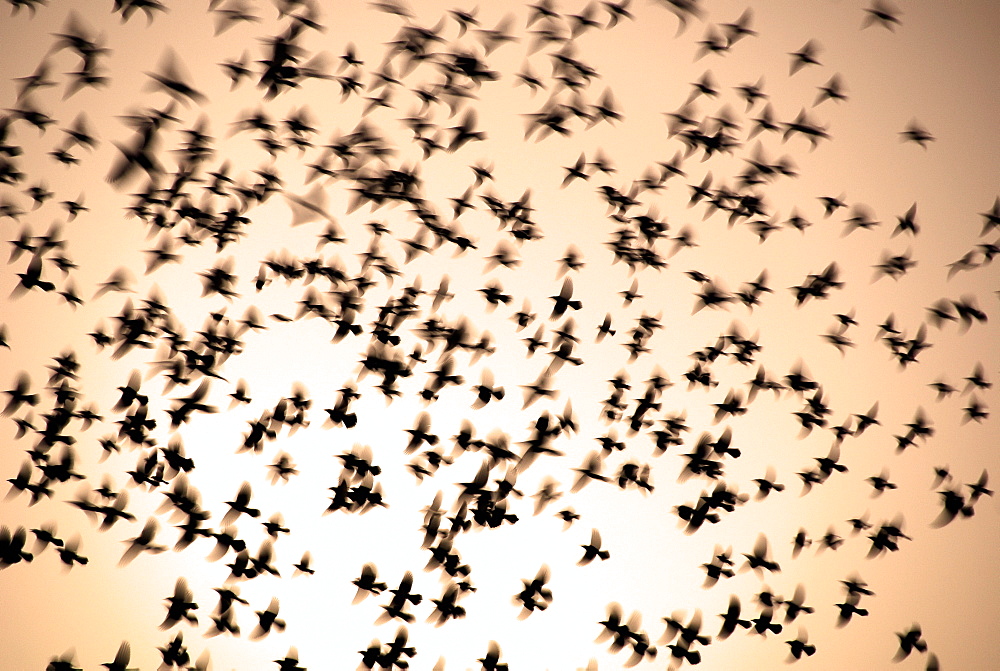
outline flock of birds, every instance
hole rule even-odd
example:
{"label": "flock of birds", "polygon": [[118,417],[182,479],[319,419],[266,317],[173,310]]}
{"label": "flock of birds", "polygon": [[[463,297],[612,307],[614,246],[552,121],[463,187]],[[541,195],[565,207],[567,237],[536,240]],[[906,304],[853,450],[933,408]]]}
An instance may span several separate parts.
{"label": "flock of birds", "polygon": [[[388,44],[362,49],[330,38],[320,3],[309,0],[210,0],[207,11],[218,35],[273,26],[253,48],[219,65],[233,92],[257,96],[257,108],[235,114],[210,107],[227,92],[206,89],[207,68],[192,78],[177,51],[167,48],[142,85],[146,99],[116,120],[99,109],[60,119],[44,110],[113,85],[112,51],[86,12],[70,12],[32,72],[14,77],[15,97],[0,114],[0,224],[9,232],[10,287],[0,339],[6,368],[45,318],[15,318],[27,302],[44,312],[99,310],[85,355],[70,347],[50,359],[46,380],[26,371],[12,375],[2,403],[8,451],[23,447],[2,508],[58,511],[62,523],[4,524],[0,532],[0,577],[23,576],[53,555],[72,572],[94,569],[75,526],[122,537],[121,567],[181,553],[200,565],[204,551],[225,574],[210,593],[197,593],[187,572],[164,597],[160,668],[208,670],[212,655],[190,649],[196,636],[259,639],[278,633],[292,643],[283,659],[258,659],[253,668],[333,668],[296,650],[296,627],[277,596],[252,604],[240,587],[317,579],[323,571],[319,548],[291,562],[284,550],[296,527],[260,501],[264,488],[294,502],[311,456],[292,449],[292,435],[333,435],[338,470],[319,507],[302,512],[334,528],[341,516],[390,516],[409,504],[389,484],[388,471],[405,472],[423,518],[414,538],[427,565],[395,576],[379,573],[377,557],[353,569],[354,605],[378,601],[376,624],[395,628],[390,641],[356,642],[359,669],[430,668],[435,662],[409,635],[417,617],[441,628],[478,613],[469,603],[490,572],[462,558],[466,539],[556,515],[569,538],[582,528],[578,565],[615,563],[617,551],[572,503],[620,496],[657,501],[684,536],[696,538],[768,499],[808,496],[831,482],[854,477],[852,449],[874,433],[900,455],[935,436],[934,416],[917,406],[909,422],[889,423],[876,400],[853,409],[837,404],[804,362],[778,372],[763,365],[768,336],[742,325],[774,303],[801,313],[850,290],[843,263],[823,258],[789,290],[763,271],[730,291],[725,278],[683,266],[685,255],[715,242],[698,230],[722,220],[749,256],[778,236],[809,236],[841,217],[844,236],[884,226],[869,206],[818,195],[820,222],[806,218],[817,202],[774,205],[770,190],[800,176],[792,158],[768,156],[780,143],[817,150],[834,139],[814,110],[849,100],[843,77],[834,73],[799,113],[780,118],[764,83],[722,83],[707,69],[665,117],[662,133],[672,155],[627,178],[613,151],[589,150],[548,178],[552,189],[595,199],[601,228],[577,227],[560,259],[533,251],[568,236],[531,188],[512,198],[491,156],[476,153],[494,134],[477,102],[492,87],[505,86],[538,107],[524,115],[523,140],[538,146],[624,128],[630,114],[586,56],[587,39],[636,21],[675,22],[679,33],[705,22],[695,59],[723,58],[757,36],[751,9],[728,22],[708,22],[700,0],[593,1],[571,11],[541,0],[489,27],[474,9],[453,9],[429,20],[396,0],[369,2],[365,9],[391,15],[399,30]],[[764,583],[807,550],[862,546],[869,560],[901,550],[914,533],[900,518],[857,516],[844,528],[780,539],[761,532],[751,549],[715,546],[699,569],[709,591],[748,570],[761,579],[752,599],[733,593],[723,614],[675,611],[647,630],[617,602],[596,604],[591,635],[620,665],[691,666],[738,633],[781,640],[791,662],[823,654],[798,625],[809,619],[844,627],[869,614],[874,591],[858,574],[843,576],[840,603],[808,603],[803,585],[782,597]],[[864,331],[902,372],[913,370],[944,328],[973,339],[995,314],[996,300],[971,294],[935,299],[918,324],[893,317],[867,324],[852,310],[834,311],[817,347],[839,349],[848,367]],[[102,195],[64,193],[62,174],[97,173],[124,204],[122,222],[154,239],[141,274],[124,265],[94,285],[72,259],[74,239]],[[354,371],[315,395],[297,379],[276,399],[233,371],[273,332],[292,350],[297,329],[322,327],[330,356]],[[743,415],[790,414],[792,432],[826,446],[800,470],[778,473],[742,428]],[[991,497],[987,471],[953,474],[942,465],[928,475],[941,510],[931,527],[962,523]],[[979,363],[954,384],[932,373],[924,381],[940,399],[962,398],[961,421],[974,427],[988,420],[992,370]],[[1000,249],[1000,197],[983,209],[977,242],[942,275],[984,275]],[[544,555],[539,571],[510,587],[514,617],[537,619],[560,598]],[[288,237],[308,235],[314,252],[246,251],[277,203],[291,213]],[[199,475],[221,450],[254,472],[226,500],[210,501]],[[731,324],[681,360],[661,358],[667,334],[723,313]],[[158,0],[114,0],[113,15],[153,31],[172,7]],[[887,1],[876,0],[858,13],[859,30],[904,31],[900,11]],[[916,623],[897,632],[896,662],[916,654],[938,669],[938,658]],[[664,318],[653,287],[671,277],[694,296],[677,318]],[[490,640],[478,659],[438,659],[434,668],[506,669],[501,641]],[[900,281],[919,263],[911,251],[885,251],[873,275]],[[824,65],[818,39],[788,54],[788,78]],[[916,202],[893,223],[890,237],[915,242],[923,224]],[[201,440],[197,435],[220,416],[238,417],[243,435]],[[52,8],[43,0],[8,0],[15,20],[41,20]],[[932,152],[936,138],[915,119],[898,133],[901,141]],[[411,428],[371,441],[363,434],[416,407]],[[584,278],[618,263],[628,269],[627,286],[611,287]],[[130,370],[107,390],[88,372],[103,365]],[[440,196],[435,173],[445,160],[465,162]],[[864,480],[875,497],[899,487],[885,470]],[[497,71],[491,63],[516,48],[525,52],[518,72]],[[165,291],[148,282],[191,269],[197,258],[196,285],[170,280]],[[53,651],[48,671],[78,670],[75,653]],[[441,578],[441,596],[418,593],[419,569]],[[124,641],[104,669],[130,670],[132,647]],[[664,194],[679,195],[690,209],[659,215]],[[311,110],[310,95],[345,111],[333,119]],[[729,475],[749,459],[763,465],[753,480]],[[582,378],[606,390],[601,399],[577,385]],[[725,92],[746,105],[715,104]],[[336,56],[316,43],[343,47]],[[180,293],[200,284],[200,297]]]}

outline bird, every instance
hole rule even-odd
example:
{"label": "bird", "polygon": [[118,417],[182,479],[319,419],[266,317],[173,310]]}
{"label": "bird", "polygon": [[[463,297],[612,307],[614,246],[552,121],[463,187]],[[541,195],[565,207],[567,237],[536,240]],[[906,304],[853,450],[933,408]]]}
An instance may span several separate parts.
{"label": "bird", "polygon": [[929,144],[937,139],[917,120],[913,118],[899,134],[901,142],[911,142],[926,150]]}
{"label": "bird", "polygon": [[131,658],[131,646],[127,641],[123,641],[119,647],[113,662],[100,664],[109,671],[136,671],[128,666]]}
{"label": "bird", "polygon": [[272,630],[283,631],[286,626],[285,620],[277,617],[280,606],[278,599],[272,596],[268,608],[262,611],[256,611],[258,622],[250,637],[252,639],[259,639],[267,636]]}
{"label": "bird", "polygon": [[792,58],[790,66],[789,74],[793,75],[804,67],[810,65],[820,65],[820,62],[816,59],[820,46],[815,40],[808,40],[798,51],[789,53]]}
{"label": "bird", "polygon": [[927,652],[927,644],[923,639],[920,625],[914,624],[907,630],[903,632],[897,632],[896,635],[899,640],[899,649],[893,659],[894,662],[898,662],[907,657],[915,650],[922,653]]}
{"label": "bird", "polygon": [[375,566],[370,563],[366,563],[362,568],[362,572],[360,577],[352,582],[357,588],[357,592],[353,603],[359,603],[369,593],[376,595],[387,589],[386,583],[378,581]]}
{"label": "bird", "polygon": [[133,538],[128,540],[129,545],[119,561],[119,565],[126,565],[130,563],[137,557],[144,552],[156,554],[166,551],[167,547],[154,544],[153,542],[160,526],[154,516],[147,519],[140,534]]}
{"label": "bird", "polygon": [[800,634],[796,639],[786,641],[790,648],[790,655],[793,660],[801,659],[803,655],[807,656],[811,656],[815,654],[817,649],[815,645],[808,643],[808,635],[801,629]]}
{"label": "bird", "polygon": [[841,76],[835,73],[823,86],[819,87],[819,93],[816,98],[813,107],[817,106],[826,100],[833,100],[836,102],[841,102],[849,100],[845,92]]}
{"label": "bird", "polygon": [[249,482],[244,482],[240,487],[234,500],[227,503],[229,509],[223,518],[223,524],[228,524],[236,520],[242,513],[254,518],[260,517],[260,509],[248,507],[252,496],[252,489]]}
{"label": "bird", "polygon": [[747,561],[745,566],[752,569],[757,573],[760,569],[772,572],[780,572],[780,566],[775,562],[767,558],[768,552],[768,545],[766,536],[762,534],[758,536],[752,553],[743,554]]}
{"label": "bird", "polygon": [[165,630],[171,628],[183,620],[194,625],[198,624],[198,619],[191,611],[198,609],[198,605],[192,601],[193,596],[186,581],[181,577],[176,581],[173,595],[165,599],[168,603],[166,615],[159,628]]}
{"label": "bird", "polygon": [[718,616],[724,619],[717,638],[722,640],[726,639],[735,631],[737,626],[747,630],[751,627],[751,621],[741,618],[741,607],[740,602],[737,596],[731,595],[729,601],[727,612]]}
{"label": "bird", "polygon": [[862,30],[873,25],[880,25],[893,33],[896,27],[902,25],[899,16],[899,10],[887,0],[874,0],[870,7],[864,9],[865,16],[861,26]]}
{"label": "bird", "polygon": [[598,558],[604,561],[610,558],[610,552],[601,548],[602,543],[599,531],[596,529],[592,529],[590,542],[582,546],[584,550],[584,556],[578,561],[578,565],[585,565],[590,563],[593,559]]}
{"label": "bird", "polygon": [[145,73],[154,81],[152,88],[166,93],[175,101],[182,104],[194,103],[203,104],[207,102],[207,97],[202,93],[198,91],[185,81],[185,76],[177,55],[173,50],[168,49],[163,54],[159,68],[160,72],[149,72]]}

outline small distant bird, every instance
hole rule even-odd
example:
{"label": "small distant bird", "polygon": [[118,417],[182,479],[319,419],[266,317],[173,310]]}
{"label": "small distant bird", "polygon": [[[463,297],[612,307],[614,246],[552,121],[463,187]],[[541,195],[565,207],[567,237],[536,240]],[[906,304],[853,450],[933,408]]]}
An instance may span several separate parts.
{"label": "small distant bird", "polygon": [[929,143],[937,139],[918,121],[914,119],[907,124],[904,130],[899,133],[901,142],[912,142],[919,145],[926,150]]}
{"label": "small distant bird", "polygon": [[169,49],[164,55],[158,72],[149,72],[145,73],[153,80],[151,87],[166,93],[179,103],[185,104],[189,101],[194,103],[203,104],[207,102],[207,97],[187,83],[182,67],[175,52]]}
{"label": "small distant bird", "polygon": [[800,659],[802,655],[811,656],[816,653],[816,646],[808,643],[808,634],[802,629],[799,635],[796,639],[786,641],[790,648],[790,655],[796,660]]}
{"label": "small distant bird", "polygon": [[793,75],[808,65],[819,65],[821,64],[816,57],[820,48],[818,43],[814,40],[808,40],[798,51],[787,54],[792,57],[789,74]]}
{"label": "small distant bird", "polygon": [[892,661],[897,662],[901,661],[907,657],[915,650],[922,653],[927,651],[927,644],[922,638],[922,632],[919,625],[913,624],[906,632],[897,632],[896,635],[899,640],[899,649],[894,657]]}
{"label": "small distant bird", "polygon": [[833,100],[838,102],[847,100],[848,99],[844,89],[840,74],[834,74],[827,83],[819,88],[819,93],[814,103],[814,107],[827,100]]}
{"label": "small distant bird", "polygon": [[601,548],[602,543],[599,531],[596,528],[592,530],[591,539],[588,544],[581,546],[584,550],[584,555],[578,562],[579,565],[583,565],[588,564],[596,558],[603,560],[607,560],[611,555],[608,551]]}
{"label": "small distant bird", "polygon": [[865,9],[865,16],[861,26],[862,30],[876,24],[880,25],[893,33],[896,26],[902,25],[899,16],[899,10],[892,5],[888,0],[874,0],[871,6]]}
{"label": "small distant bird", "polygon": [[131,655],[131,650],[129,642],[122,642],[120,646],[113,662],[100,664],[109,671],[138,671],[128,666]]}

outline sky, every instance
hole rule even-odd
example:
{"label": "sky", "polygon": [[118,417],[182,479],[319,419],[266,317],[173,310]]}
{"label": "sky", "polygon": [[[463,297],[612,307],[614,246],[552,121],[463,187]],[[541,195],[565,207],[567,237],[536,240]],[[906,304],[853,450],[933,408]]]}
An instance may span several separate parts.
{"label": "sky", "polygon": [[[0,70],[0,231],[7,248],[0,288],[0,469],[8,491],[0,493],[0,669],[99,668],[115,659],[137,669],[169,668],[170,642],[188,650],[172,668],[275,669],[292,656],[303,669],[350,669],[393,665],[393,639],[406,635],[409,669],[486,669],[491,649],[512,669],[729,668],[992,669],[1000,511],[988,483],[997,472],[998,276],[992,260],[1000,240],[997,7],[994,3],[730,0],[455,4],[225,1],[8,3],[0,23],[6,56]],[[411,574],[410,622],[385,609]],[[353,583],[370,564],[386,591],[364,594]],[[747,625],[726,636],[721,615],[735,602]],[[169,616],[179,584],[191,618]],[[285,627],[258,628],[273,603]],[[245,600],[223,609],[218,592],[228,588]],[[905,656],[900,641],[917,626],[919,644]],[[596,529],[604,555],[583,559]],[[465,615],[441,618],[449,593]],[[844,581],[864,584],[874,594],[850,596]],[[816,647],[796,660],[789,641]],[[200,519],[188,544],[178,526]],[[838,603],[863,610],[844,623]],[[784,486],[763,496],[761,478]],[[618,640],[602,623],[619,618]]]}

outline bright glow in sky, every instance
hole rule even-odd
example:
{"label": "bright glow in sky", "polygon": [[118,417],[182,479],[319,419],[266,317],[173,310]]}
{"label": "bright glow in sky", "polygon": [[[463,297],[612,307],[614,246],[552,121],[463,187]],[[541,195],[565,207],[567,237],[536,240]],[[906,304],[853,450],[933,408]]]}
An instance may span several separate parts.
{"label": "bright glow in sky", "polygon": [[[999,511],[987,478],[997,472],[998,276],[993,260],[1000,243],[997,4],[831,1],[650,0],[469,5],[241,0],[95,3],[13,1],[0,26],[5,53],[0,90],[0,229],[10,257],[0,278],[0,404],[0,472],[11,488],[0,504],[0,669],[119,668],[279,669],[403,668],[488,669],[492,653],[512,669],[733,668],[991,668],[1000,591],[989,569],[997,564]],[[369,565],[385,585],[377,595],[355,587]],[[743,619],[728,633],[723,614],[736,603]]]}

